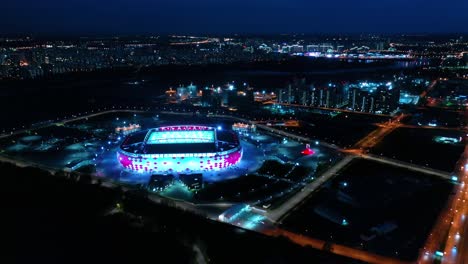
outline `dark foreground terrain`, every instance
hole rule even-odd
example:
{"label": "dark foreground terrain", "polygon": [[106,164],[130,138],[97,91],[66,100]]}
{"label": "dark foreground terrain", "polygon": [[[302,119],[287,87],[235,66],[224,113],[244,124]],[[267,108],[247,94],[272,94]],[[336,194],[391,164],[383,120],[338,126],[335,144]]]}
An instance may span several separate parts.
{"label": "dark foreground terrain", "polygon": [[[102,187],[98,184],[91,184],[89,176],[77,179],[76,175],[67,178],[62,175],[53,176],[44,171],[32,168],[18,168],[10,164],[0,163],[3,179],[0,189],[2,205],[2,216],[6,221],[3,225],[4,230],[9,230],[2,237],[6,242],[3,249],[2,263],[140,263],[148,261],[155,263],[308,263],[358,263],[353,261],[308,248],[299,247],[284,239],[275,239],[213,221],[163,205],[156,205],[147,201],[144,191],[123,192],[120,188],[110,189]],[[109,214],[110,210],[120,208],[117,213]]]}

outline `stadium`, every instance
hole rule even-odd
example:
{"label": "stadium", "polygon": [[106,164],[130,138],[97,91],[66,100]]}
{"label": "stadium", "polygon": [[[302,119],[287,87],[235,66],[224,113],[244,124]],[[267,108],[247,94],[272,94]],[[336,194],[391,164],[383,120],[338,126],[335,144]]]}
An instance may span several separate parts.
{"label": "stadium", "polygon": [[232,131],[223,131],[220,127],[216,128],[212,127],[195,125],[180,125],[176,126],[168,126],[155,128],[130,134],[124,139],[117,153],[117,157],[120,164],[128,171],[142,173],[182,173],[210,171],[225,169],[238,163],[242,157],[242,149],[240,142],[236,133]]}

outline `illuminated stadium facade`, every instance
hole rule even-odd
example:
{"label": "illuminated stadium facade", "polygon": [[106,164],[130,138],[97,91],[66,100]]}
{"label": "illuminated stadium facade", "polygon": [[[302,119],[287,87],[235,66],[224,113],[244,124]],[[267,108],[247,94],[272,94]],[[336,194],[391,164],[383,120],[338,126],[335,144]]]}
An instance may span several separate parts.
{"label": "illuminated stadium facade", "polygon": [[242,154],[242,149],[236,133],[232,131],[220,131],[213,127],[193,125],[180,125],[155,128],[130,134],[125,139],[118,150],[117,157],[121,165],[127,170],[141,173],[196,172],[218,170],[227,168],[236,164],[241,160]]}

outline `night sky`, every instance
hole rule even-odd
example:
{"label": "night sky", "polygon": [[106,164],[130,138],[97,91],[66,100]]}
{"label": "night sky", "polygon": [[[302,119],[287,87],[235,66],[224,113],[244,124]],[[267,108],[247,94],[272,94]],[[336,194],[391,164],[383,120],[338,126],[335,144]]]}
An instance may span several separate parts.
{"label": "night sky", "polygon": [[380,32],[385,33],[455,33],[468,31],[468,0],[296,0],[3,0],[1,6],[0,33],[91,34],[127,34],[150,33],[342,33]]}

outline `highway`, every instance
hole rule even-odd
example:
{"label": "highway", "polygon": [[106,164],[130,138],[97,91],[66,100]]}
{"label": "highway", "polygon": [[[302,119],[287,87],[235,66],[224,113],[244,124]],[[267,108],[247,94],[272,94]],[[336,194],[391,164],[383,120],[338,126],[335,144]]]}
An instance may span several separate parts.
{"label": "highway", "polygon": [[[468,171],[465,169],[461,169],[459,174],[458,174],[461,180],[459,185],[457,187],[455,198],[450,209],[451,213],[451,217],[450,226],[444,250],[444,258],[442,259],[442,263],[452,264],[453,263],[461,263],[463,258],[468,258],[468,251],[461,251],[460,248],[467,248],[466,241],[467,243],[466,237],[468,234],[465,232],[468,224],[465,218],[468,216]],[[465,148],[465,164],[467,164],[468,150],[468,144]]]}
{"label": "highway", "polygon": [[465,223],[462,231],[461,234],[460,232],[461,240],[459,244],[459,249],[460,255],[461,255],[459,260],[460,264],[468,264],[468,253],[467,255],[468,249],[468,224]]}
{"label": "highway", "polygon": [[[442,211],[432,229],[421,252],[417,263],[425,264],[437,262],[435,256],[437,250],[443,255],[437,258],[442,258],[441,263],[468,263],[468,222],[466,218],[468,217],[468,145],[466,145],[464,152],[457,164],[456,172],[459,184],[455,186],[453,191],[448,200],[446,206]],[[468,120],[468,111],[465,111],[465,120]]]}
{"label": "highway", "polygon": [[[460,183],[456,186],[454,191],[448,200],[447,205],[440,214],[424,246],[419,258],[418,263],[433,263],[435,259],[434,255],[437,250],[443,253],[442,263],[463,263],[463,259],[468,257],[467,229],[468,221],[465,219],[468,215],[468,171],[463,167],[458,173]],[[468,146],[466,146],[463,158],[459,164],[466,164],[468,155]],[[441,248],[443,244],[445,247]]]}

